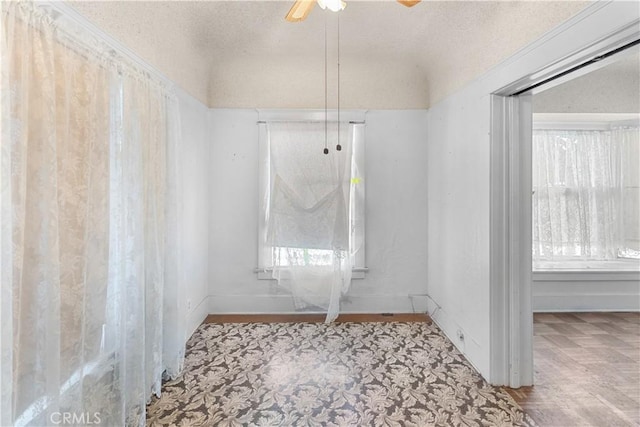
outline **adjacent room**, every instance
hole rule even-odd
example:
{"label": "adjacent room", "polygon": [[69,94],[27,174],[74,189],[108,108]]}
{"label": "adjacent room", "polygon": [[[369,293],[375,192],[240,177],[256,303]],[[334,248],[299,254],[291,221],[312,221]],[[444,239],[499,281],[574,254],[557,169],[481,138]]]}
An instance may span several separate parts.
{"label": "adjacent room", "polygon": [[[635,424],[640,396],[637,392],[640,380],[637,362],[637,317],[640,301],[637,297],[637,288],[640,277],[639,243],[640,207],[640,184],[638,177],[640,157],[640,56],[637,50],[626,49],[542,86],[533,94],[532,183],[532,244],[535,388],[520,388],[513,395],[540,424],[576,425],[586,418],[598,423],[616,425]],[[572,407],[563,402],[570,398],[580,401],[580,406]],[[616,411],[602,410],[612,406]]]}
{"label": "adjacent room", "polygon": [[640,90],[640,3],[633,1],[437,1],[426,0],[156,1],[2,1],[1,39],[0,314],[0,426],[98,425],[427,426],[482,425],[565,426],[638,425],[640,421]]}

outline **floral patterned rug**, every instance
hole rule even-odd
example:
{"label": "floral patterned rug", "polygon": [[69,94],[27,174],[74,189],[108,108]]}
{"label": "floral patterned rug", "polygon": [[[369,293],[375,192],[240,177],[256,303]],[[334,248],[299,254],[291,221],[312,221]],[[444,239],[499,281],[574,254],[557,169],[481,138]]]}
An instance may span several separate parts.
{"label": "floral patterned rug", "polygon": [[147,408],[147,425],[196,426],[500,426],[533,426],[533,422],[505,392],[486,383],[434,324],[417,322],[413,323],[290,323],[202,324],[188,341],[184,373],[176,379],[163,384],[161,397],[153,399]]}

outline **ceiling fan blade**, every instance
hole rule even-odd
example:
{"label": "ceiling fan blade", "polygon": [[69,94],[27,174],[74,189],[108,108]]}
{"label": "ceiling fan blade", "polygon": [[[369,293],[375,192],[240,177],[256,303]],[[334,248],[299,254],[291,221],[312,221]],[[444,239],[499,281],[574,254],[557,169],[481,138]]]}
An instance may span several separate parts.
{"label": "ceiling fan blade", "polygon": [[288,22],[298,22],[302,21],[307,18],[307,17],[317,2],[314,0],[297,0],[289,11],[285,18]]}
{"label": "ceiling fan blade", "polygon": [[411,7],[421,2],[421,0],[397,0],[398,2],[399,3],[407,7]]}

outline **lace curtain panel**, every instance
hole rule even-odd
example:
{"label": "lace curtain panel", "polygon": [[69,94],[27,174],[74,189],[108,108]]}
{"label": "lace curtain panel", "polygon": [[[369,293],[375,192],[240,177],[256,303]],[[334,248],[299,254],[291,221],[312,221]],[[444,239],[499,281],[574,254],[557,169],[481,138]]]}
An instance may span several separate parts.
{"label": "lace curtain panel", "polygon": [[637,256],[638,252],[638,134],[638,128],[622,128],[608,131],[581,131],[535,130],[533,136],[533,249],[534,260],[580,259],[585,260],[611,260],[623,256]]}
{"label": "lace curtain panel", "polygon": [[347,292],[351,282],[353,243],[350,212],[355,194],[352,190],[352,149],[353,129],[346,123],[340,127],[341,151],[335,150],[338,138],[336,124],[332,124],[327,133],[329,154],[323,154],[325,143],[325,126],[323,122],[268,123],[269,162],[269,180],[271,187],[268,193],[267,233],[266,240],[272,250],[273,274],[279,285],[291,292],[297,310],[327,311],[327,322],[333,321],[338,316],[340,296]]}
{"label": "lace curtain panel", "polygon": [[152,392],[159,393],[162,374],[176,375],[181,369],[184,350],[184,333],[179,292],[176,167],[176,106],[166,90],[100,42],[31,2],[2,2],[2,130],[0,198],[1,342],[0,376],[1,390],[0,425],[55,425],[68,413],[77,424],[145,425],[145,405]]}
{"label": "lace curtain panel", "polygon": [[623,210],[622,239],[621,250],[619,254],[622,257],[640,259],[640,127],[619,127],[612,130],[612,136],[613,140],[619,141],[622,148],[622,212]]}

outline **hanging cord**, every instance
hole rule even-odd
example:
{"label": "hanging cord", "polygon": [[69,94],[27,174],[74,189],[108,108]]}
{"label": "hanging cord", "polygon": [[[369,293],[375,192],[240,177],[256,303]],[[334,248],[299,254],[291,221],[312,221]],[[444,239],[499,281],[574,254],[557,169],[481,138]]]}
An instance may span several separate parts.
{"label": "hanging cord", "polygon": [[327,78],[327,64],[328,60],[327,47],[327,17],[328,11],[325,10],[324,13],[324,81],[325,103],[325,143],[323,152],[326,156],[329,152],[328,147],[328,101]]}
{"label": "hanging cord", "polygon": [[336,150],[340,152],[342,148],[340,144],[341,125],[340,116],[340,13],[337,16],[337,126],[338,130],[337,135],[337,143]]}

